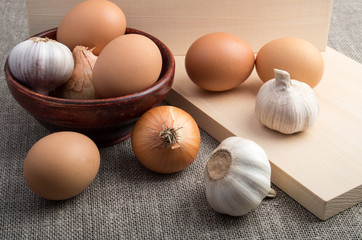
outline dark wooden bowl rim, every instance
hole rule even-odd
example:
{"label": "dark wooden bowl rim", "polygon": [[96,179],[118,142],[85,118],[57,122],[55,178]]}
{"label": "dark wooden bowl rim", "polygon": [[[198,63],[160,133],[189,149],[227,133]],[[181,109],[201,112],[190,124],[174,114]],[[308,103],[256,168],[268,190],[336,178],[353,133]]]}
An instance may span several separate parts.
{"label": "dark wooden bowl rim", "polygon": [[[12,75],[8,66],[8,59],[6,60],[5,67],[5,73],[12,77],[8,78],[10,84],[11,84],[17,89],[24,94],[29,96],[47,101],[69,105],[106,105],[112,103],[131,101],[133,101],[155,91],[163,85],[172,79],[174,74],[175,68],[175,62],[171,51],[160,40],[153,36],[149,34],[139,30],[127,27],[126,33],[132,33],[141,34],[149,38],[155,42],[158,46],[163,48],[167,54],[167,58],[169,67],[167,67],[166,72],[162,75],[159,78],[153,85],[148,88],[138,92],[131,94],[123,96],[118,97],[101,99],[83,100],[66,99],[49,96],[40,94],[33,91],[17,81],[16,81],[14,76]],[[57,28],[53,28],[40,33],[33,36],[44,35],[48,33],[53,32],[57,30]]]}

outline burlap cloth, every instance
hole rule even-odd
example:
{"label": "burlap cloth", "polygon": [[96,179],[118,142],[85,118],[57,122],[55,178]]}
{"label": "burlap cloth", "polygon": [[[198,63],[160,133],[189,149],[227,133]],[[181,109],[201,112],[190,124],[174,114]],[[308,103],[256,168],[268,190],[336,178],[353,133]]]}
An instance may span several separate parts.
{"label": "burlap cloth", "polygon": [[[279,196],[275,199],[264,201],[257,209],[242,217],[229,217],[214,212],[209,206],[205,197],[203,181],[203,170],[207,156],[218,145],[217,141],[201,130],[202,144],[197,160],[187,169],[179,173],[165,176],[150,172],[140,165],[133,154],[129,140],[111,147],[101,149],[102,160],[100,170],[94,182],[83,193],[67,201],[47,201],[35,195],[27,187],[23,178],[23,161],[27,152],[36,141],[49,133],[45,129],[20,107],[10,94],[6,84],[3,70],[0,74],[0,132],[1,136],[0,151],[0,239],[362,239],[362,205],[358,204],[325,221],[321,221],[298,203],[275,186]],[[362,62],[362,0],[334,0],[328,45],[357,61]],[[22,39],[28,37],[25,0],[0,0],[0,7],[0,63],[3,67],[10,50]]]}

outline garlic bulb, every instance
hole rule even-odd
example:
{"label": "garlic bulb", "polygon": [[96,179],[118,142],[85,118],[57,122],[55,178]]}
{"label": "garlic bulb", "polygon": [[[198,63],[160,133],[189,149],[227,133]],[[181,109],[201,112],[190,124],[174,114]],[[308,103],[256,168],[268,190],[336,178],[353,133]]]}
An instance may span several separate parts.
{"label": "garlic bulb", "polygon": [[52,95],[63,98],[70,99],[95,99],[96,95],[92,79],[93,72],[93,68],[97,58],[92,52],[95,49],[89,49],[83,46],[76,46],[72,52],[75,63],[74,69],[68,81],[56,89]]}
{"label": "garlic bulb", "polygon": [[216,211],[223,214],[227,214],[233,216],[240,216],[245,214],[256,208],[266,196],[271,197],[275,197],[276,193],[270,186],[271,170],[270,164],[267,156],[264,150],[254,142],[240,137],[229,137],[220,143],[220,145],[212,152],[211,156],[206,165],[204,173],[204,180],[206,187],[206,198],[211,207]]}
{"label": "garlic bulb", "polygon": [[73,71],[74,65],[72,54],[68,47],[54,40],[52,40],[47,38],[33,37],[24,41],[15,46],[10,53],[8,60],[9,67],[11,72],[17,80],[36,92],[42,94],[46,95],[60,85],[67,81]]}
{"label": "garlic bulb", "polygon": [[315,121],[317,117],[319,109],[319,105],[318,100],[311,87],[305,83],[295,80],[291,80],[288,72],[276,69],[275,70],[275,79],[270,80],[263,84],[258,93],[256,98],[255,113],[258,120],[267,127],[285,134],[291,134],[305,130],[311,126]]}

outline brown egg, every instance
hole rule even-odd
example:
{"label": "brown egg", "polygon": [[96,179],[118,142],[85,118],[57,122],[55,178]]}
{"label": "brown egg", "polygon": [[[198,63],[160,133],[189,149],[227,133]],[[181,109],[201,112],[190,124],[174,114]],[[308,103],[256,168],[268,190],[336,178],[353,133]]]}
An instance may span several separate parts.
{"label": "brown egg", "polygon": [[160,74],[162,66],[162,57],[159,49],[153,41],[143,35],[137,34],[127,34],[116,38],[109,43],[103,50],[99,56],[94,66],[93,73],[93,82],[97,96],[101,98],[109,98],[122,96],[134,93],[143,90],[156,82]]}
{"label": "brown egg", "polygon": [[282,38],[271,41],[262,47],[257,54],[256,59],[256,70],[261,80],[265,82],[274,78],[274,68],[287,71],[291,75],[291,79],[295,79],[306,83],[313,88],[319,83],[322,78],[324,71],[324,61],[318,49],[311,43],[303,39],[297,38]]}
{"label": "brown egg", "polygon": [[46,136],[35,143],[29,151],[24,162],[24,177],[26,182],[30,189],[38,195],[47,199],[54,200],[62,200],[70,198],[80,193],[90,185],[96,176],[100,165],[100,154],[98,149],[94,142],[89,138],[82,134],[74,132],[58,132]]}
{"label": "brown egg", "polygon": [[62,20],[57,30],[57,40],[67,46],[72,50],[75,46],[80,45],[91,48],[95,47],[93,54],[98,55],[103,48],[107,44],[116,37],[124,34],[126,29],[126,19],[122,10],[114,3],[106,0],[88,0],[83,2],[82,2],[71,9]]}
{"label": "brown egg", "polygon": [[185,61],[186,72],[192,81],[201,88],[210,91],[223,91],[231,89],[238,86],[246,80],[250,75],[253,69],[255,60],[252,48],[242,39],[232,34],[219,32],[207,34],[199,38],[191,45],[186,54]]}

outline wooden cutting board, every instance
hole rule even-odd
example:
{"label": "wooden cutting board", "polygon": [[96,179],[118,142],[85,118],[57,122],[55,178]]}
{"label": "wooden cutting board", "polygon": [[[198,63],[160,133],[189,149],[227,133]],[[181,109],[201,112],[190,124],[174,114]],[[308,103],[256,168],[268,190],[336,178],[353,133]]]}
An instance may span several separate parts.
{"label": "wooden cutting board", "polygon": [[362,65],[328,47],[322,54],[325,61],[325,71],[323,79],[314,90],[320,102],[320,111],[317,121],[311,128],[304,132],[292,135],[284,135],[266,128],[257,121],[254,114],[255,98],[262,83],[254,71],[247,81],[235,89],[220,93],[215,93],[203,91],[191,82],[186,73],[184,66],[184,56],[176,56],[176,68],[175,81],[172,89],[166,99],[171,104],[182,108],[193,116],[201,128],[219,141],[234,135],[246,138],[254,141],[264,148],[270,160],[272,168],[272,182],[319,218],[324,220],[362,201]]}

